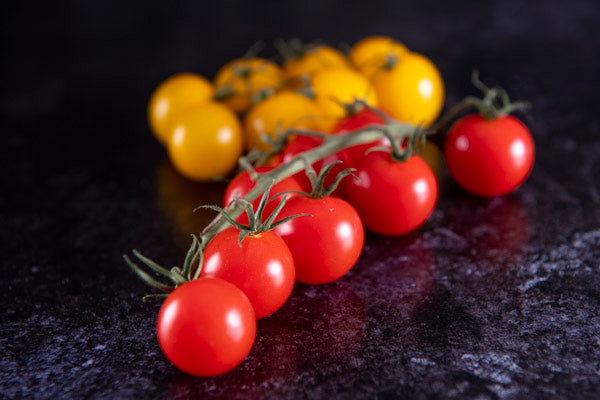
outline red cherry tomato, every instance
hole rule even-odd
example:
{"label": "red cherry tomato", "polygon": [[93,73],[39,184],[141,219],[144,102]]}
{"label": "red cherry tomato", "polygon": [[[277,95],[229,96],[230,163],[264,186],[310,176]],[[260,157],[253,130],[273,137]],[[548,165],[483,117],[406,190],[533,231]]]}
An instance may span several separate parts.
{"label": "red cherry tomato", "polygon": [[[290,161],[299,154],[313,149],[319,146],[323,143],[322,139],[308,136],[297,136],[286,145],[280,154],[279,163],[286,163]],[[323,166],[333,163],[337,161],[343,161],[334,166],[329,172],[323,185],[327,186],[332,184],[338,174],[348,166],[344,162],[339,152],[326,157],[312,165],[318,175]],[[304,191],[309,193],[312,192],[312,187],[309,179],[303,170],[294,175],[294,176],[302,186]],[[342,198],[345,196],[345,191],[341,183],[331,195]]]}
{"label": "red cherry tomato", "polygon": [[[232,179],[227,188],[224,196],[223,207],[227,206],[236,196],[243,197],[254,188],[255,182],[251,180],[249,173],[244,171]],[[288,177],[277,183],[270,190],[270,199],[277,194],[286,191],[305,191],[294,177]],[[263,213],[263,222],[272,213],[284,197],[283,195],[271,202],[267,203]],[[265,173],[271,171],[275,167],[265,166],[259,166],[254,169],[260,173]],[[243,224],[248,223],[248,216],[244,213],[236,220]],[[253,206],[255,210],[260,202],[260,197],[253,202]],[[296,194],[290,193],[289,196],[292,197]]]}
{"label": "red cherry tomato", "polygon": [[390,236],[403,234],[414,230],[424,223],[433,210],[437,199],[437,183],[433,172],[424,160],[418,156],[413,156],[405,162],[394,162],[388,152],[372,152],[365,156],[358,166],[356,174],[359,179],[346,181],[348,200],[356,209],[366,227],[374,232]]}
{"label": "red cherry tomato", "polygon": [[[370,125],[380,125],[385,123],[382,117],[370,109],[365,108],[361,111],[342,119],[334,129],[333,134],[349,133],[366,127]],[[364,156],[366,151],[373,146],[389,146],[389,140],[383,136],[380,140],[347,148],[341,152],[342,158],[346,163],[350,167],[356,168],[360,161]]]}
{"label": "red cherry tomato", "polygon": [[451,128],[447,137],[445,147],[445,155],[448,168],[451,175],[458,183],[462,187],[469,192],[484,197],[500,196],[512,192],[526,180],[533,166],[535,155],[535,144],[527,127],[519,120],[511,116],[500,117],[493,120],[487,120],[479,115],[469,115],[457,121]]}
{"label": "red cherry tomato", "polygon": [[307,213],[311,215],[298,217],[278,226],[275,230],[287,244],[292,254],[296,271],[296,279],[302,283],[317,284],[331,282],[341,277],[354,266],[362,250],[364,241],[364,231],[360,218],[352,206],[342,199],[329,196],[322,199],[313,199],[303,196],[298,196],[289,200],[281,214],[281,218],[294,214]]}
{"label": "red cherry tomato", "polygon": [[225,373],[240,364],[249,352],[255,339],[256,331],[256,321],[254,311],[250,302],[243,292],[232,284],[220,279],[200,278],[184,284],[173,291],[164,302],[158,315],[157,328],[158,341],[165,356],[177,367],[187,373],[198,376],[213,376]]}
{"label": "red cherry tomato", "polygon": [[263,318],[273,313],[283,305],[290,295],[294,285],[295,273],[292,256],[285,242],[272,231],[246,236],[240,245],[238,241],[240,231],[232,227],[217,234],[208,244],[204,252],[204,260],[201,276],[220,278],[232,283],[244,292],[252,304],[257,318]]}

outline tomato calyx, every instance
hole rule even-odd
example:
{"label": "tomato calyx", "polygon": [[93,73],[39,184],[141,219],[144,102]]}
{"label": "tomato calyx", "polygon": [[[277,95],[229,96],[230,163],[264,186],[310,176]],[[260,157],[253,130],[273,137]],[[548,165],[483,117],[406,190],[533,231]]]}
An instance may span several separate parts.
{"label": "tomato calyx", "polygon": [[259,90],[251,94],[251,99],[252,105],[255,105],[261,102],[274,95],[277,91],[275,88],[260,88]]}
{"label": "tomato calyx", "polygon": [[389,141],[391,147],[383,146],[378,146],[368,149],[365,154],[375,151],[382,151],[390,153],[393,160],[397,162],[405,162],[413,156],[420,153],[426,144],[427,131],[420,126],[417,126],[413,132],[404,136],[400,135],[395,135],[390,131],[398,128],[392,124],[389,128],[391,130],[384,132]]}
{"label": "tomato calyx", "polygon": [[492,120],[509,114],[515,111],[525,109],[531,106],[529,102],[521,101],[511,102],[510,98],[506,90],[499,86],[489,87],[482,82],[479,78],[479,74],[478,70],[474,70],[472,74],[472,84],[483,92],[483,97],[480,101],[475,103],[475,105],[481,115],[488,120]]}
{"label": "tomato calyx", "polygon": [[308,136],[326,140],[330,135],[326,133],[314,131],[297,129],[282,131],[279,125],[275,129],[274,137],[267,134],[261,134],[260,137],[264,142],[270,145],[272,150],[267,152],[263,152],[254,147],[245,157],[240,158],[239,163],[241,167],[249,171],[252,177],[252,165],[263,165],[268,159],[281,153],[284,149],[290,139],[293,135]]}
{"label": "tomato calyx", "polygon": [[264,49],[266,45],[264,41],[262,40],[258,40],[258,41],[251,45],[243,56],[242,58],[246,60],[249,60],[258,56],[260,52]]}
{"label": "tomato calyx", "polygon": [[375,151],[389,152],[393,160],[397,162],[405,162],[411,157],[421,152],[426,143],[426,139],[429,132],[420,125],[415,126],[413,130],[407,130],[405,124],[398,123],[393,119],[379,109],[371,106],[361,101],[356,101],[362,103],[363,107],[368,109],[379,116],[385,123],[386,129],[381,130],[383,134],[388,140],[391,146],[375,146],[368,149],[365,153],[365,155]]}
{"label": "tomato calyx", "polygon": [[510,97],[505,89],[499,86],[487,87],[479,78],[479,70],[473,70],[471,77],[472,84],[483,93],[483,97],[468,96],[453,107],[433,126],[429,129],[431,134],[441,131],[449,125],[456,117],[467,109],[471,108],[475,108],[480,115],[489,121],[508,115],[516,111],[522,111],[528,109],[531,105],[529,102],[520,100],[518,101],[511,101]]}
{"label": "tomato calyx", "polygon": [[[205,208],[217,211],[227,222],[240,231],[238,241],[241,248],[242,242],[246,236],[254,236],[269,231],[286,222],[292,219],[303,216],[310,216],[310,214],[298,214],[292,215],[275,222],[275,220],[287,202],[290,191],[282,192],[275,196],[269,198],[270,191],[275,182],[273,180],[263,194],[255,211],[251,202],[242,198],[236,198],[224,209],[214,205],[202,205],[197,208]],[[241,205],[248,217],[248,226],[237,222],[226,210],[236,203]],[[263,221],[263,214],[267,203],[280,195],[285,196],[270,215]]]}
{"label": "tomato calyx", "polygon": [[298,38],[293,38],[288,41],[281,39],[277,39],[274,41],[274,45],[284,61],[289,60],[296,60],[300,59],[309,53],[315,50],[319,46],[314,43],[304,43]]}
{"label": "tomato calyx", "polygon": [[313,199],[321,199],[326,197],[333,193],[337,188],[342,179],[350,175],[356,179],[358,178],[352,173],[357,170],[354,168],[348,168],[341,171],[337,174],[333,182],[327,186],[325,184],[325,179],[334,166],[343,162],[340,160],[333,162],[323,167],[318,174],[313,167],[305,157],[301,156],[305,166],[305,172],[311,184],[312,189],[312,193],[300,193],[306,195]]}
{"label": "tomato calyx", "polygon": [[372,109],[373,107],[369,106],[364,100],[358,98],[354,98],[352,102],[342,102],[338,99],[332,96],[331,100],[335,102],[343,108],[345,113],[346,118],[360,113],[366,108]]}
{"label": "tomato calyx", "polygon": [[149,269],[171,280],[172,286],[159,281],[153,277],[134,262],[131,259],[128,255],[122,255],[125,261],[135,274],[151,287],[165,293],[158,293],[145,295],[142,299],[144,303],[151,298],[163,298],[180,286],[199,277],[201,271],[201,267],[197,268],[192,272],[192,266],[196,264],[202,266],[203,261],[202,242],[192,233],[192,243],[186,254],[182,268],[175,266],[170,269],[164,267],[142,254],[137,250],[133,250],[134,256]]}
{"label": "tomato calyx", "polygon": [[[261,72],[266,69],[267,60],[266,60],[260,65],[256,66],[252,66],[248,63],[254,58],[264,49],[265,45],[264,41],[256,41],[246,52],[240,60],[241,62],[237,63],[232,66],[232,71],[233,73],[230,81],[216,87],[213,96],[213,101],[222,101],[230,98],[238,94],[233,85],[233,81],[237,78],[241,79],[245,82],[248,93],[251,93],[251,100],[253,104],[255,104],[270,96],[275,91],[271,88],[261,88],[255,93],[253,93],[253,89],[250,81],[251,75],[257,72]],[[269,94],[264,95],[266,90]],[[270,90],[273,90],[271,94]]]}
{"label": "tomato calyx", "polygon": [[229,98],[233,97],[236,93],[235,89],[231,83],[228,83],[223,85],[216,87],[213,95],[213,100],[216,101],[222,101]]}
{"label": "tomato calyx", "polygon": [[305,75],[299,78],[302,86],[298,89],[297,88],[294,92],[302,95],[311,100],[315,100],[316,94],[314,88],[311,83],[310,78],[309,76]]}
{"label": "tomato calyx", "polygon": [[384,55],[384,63],[381,67],[381,69],[386,70],[390,70],[394,68],[400,61],[400,57],[397,55],[391,52],[388,53]]}

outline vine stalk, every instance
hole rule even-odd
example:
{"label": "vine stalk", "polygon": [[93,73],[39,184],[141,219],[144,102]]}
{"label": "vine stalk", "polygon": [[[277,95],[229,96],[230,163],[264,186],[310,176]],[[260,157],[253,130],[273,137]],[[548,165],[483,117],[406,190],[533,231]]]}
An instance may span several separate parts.
{"label": "vine stalk", "polygon": [[[412,125],[389,120],[384,126],[372,125],[363,129],[344,134],[330,135],[315,131],[290,129],[285,131],[280,139],[285,141],[291,135],[315,136],[323,139],[323,144],[311,150],[298,155],[288,162],[279,166],[268,172],[260,174],[255,172],[255,187],[242,198],[246,201],[251,202],[258,198],[274,182],[278,182],[305,169],[306,163],[313,164],[327,156],[352,146],[376,141],[383,136],[393,137],[399,144],[404,137],[412,136],[422,132],[419,128]],[[215,235],[229,226],[229,222],[219,214],[200,234],[200,241],[203,249]],[[233,219],[237,218],[244,210],[240,202],[233,201],[227,208],[227,212]],[[245,168],[253,163],[246,157],[241,157],[240,165]]]}

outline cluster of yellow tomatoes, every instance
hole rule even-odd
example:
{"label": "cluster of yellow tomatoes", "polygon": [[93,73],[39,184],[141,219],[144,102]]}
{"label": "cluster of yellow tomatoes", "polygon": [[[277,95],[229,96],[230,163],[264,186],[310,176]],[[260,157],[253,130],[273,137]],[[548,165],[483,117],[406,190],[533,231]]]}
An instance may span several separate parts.
{"label": "cluster of yellow tomatoes", "polygon": [[279,45],[283,58],[282,66],[265,58],[249,56],[231,61],[220,69],[212,82],[201,76],[191,73],[176,74],[163,81],[152,94],[148,108],[149,124],[157,139],[167,147],[170,159],[177,170],[190,179],[202,181],[225,176],[233,170],[244,151],[254,148],[267,152],[271,146],[261,139],[265,134],[275,138],[277,132],[290,128],[307,129],[330,132],[349,111],[344,105],[359,99],[372,106],[381,108],[400,121],[427,126],[435,121],[442,109],[444,101],[444,83],[436,66],[425,56],[411,51],[390,37],[376,36],[365,38],[354,45],[347,56],[333,47],[325,45],[303,45],[295,40]]}

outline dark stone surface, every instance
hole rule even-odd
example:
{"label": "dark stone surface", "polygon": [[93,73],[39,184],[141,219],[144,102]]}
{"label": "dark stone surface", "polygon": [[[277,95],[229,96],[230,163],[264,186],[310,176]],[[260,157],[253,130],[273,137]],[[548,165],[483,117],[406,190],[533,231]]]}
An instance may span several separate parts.
{"label": "dark stone surface", "polygon": [[[128,398],[361,398],[540,399],[600,397],[600,146],[598,104],[600,35],[597,30],[600,8],[595,1],[478,2],[339,3],[327,0],[311,11],[300,2],[259,5],[249,2],[216,2],[211,5],[171,5],[142,2],[94,2],[11,4],[2,12],[0,125],[4,144],[0,147],[0,242],[2,274],[0,281],[0,398]],[[296,35],[309,40],[319,38],[335,44],[375,33],[392,34],[413,49],[428,55],[439,65],[447,83],[448,105],[473,92],[468,81],[471,68],[479,67],[485,80],[504,85],[514,97],[531,99],[534,109],[522,116],[534,135],[538,150],[536,167],[527,183],[511,196],[487,200],[470,197],[448,181],[442,182],[442,195],[437,210],[421,230],[405,237],[387,238],[369,234],[364,252],[354,270],[337,282],[322,286],[297,285],[288,303],[274,315],[259,322],[257,342],[247,360],[233,372],[213,379],[197,379],[178,372],[162,355],[155,339],[154,323],[159,304],[141,304],[146,289],[125,266],[119,256],[135,246],[166,264],[180,263],[191,232],[201,229],[210,215],[190,213],[196,204],[218,202],[224,186],[192,184],[176,175],[145,125],[145,106],[150,89],[171,72],[193,70],[211,76],[219,65],[240,54],[255,40]]]}

